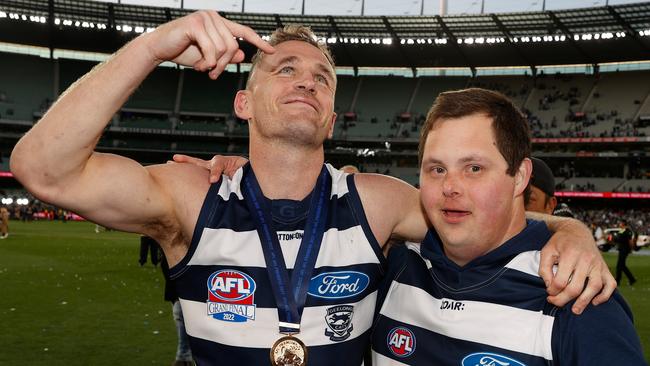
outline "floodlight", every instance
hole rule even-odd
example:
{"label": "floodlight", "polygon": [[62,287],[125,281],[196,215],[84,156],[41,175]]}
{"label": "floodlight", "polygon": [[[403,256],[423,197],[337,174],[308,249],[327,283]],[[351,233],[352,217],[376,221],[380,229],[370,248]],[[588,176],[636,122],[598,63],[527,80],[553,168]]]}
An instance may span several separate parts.
{"label": "floodlight", "polygon": [[393,40],[391,39],[393,38],[383,38],[382,40],[382,44],[387,45],[391,45]]}
{"label": "floodlight", "polygon": [[7,13],[6,13],[2,11],[0,11],[0,18],[5,18],[7,17]]}

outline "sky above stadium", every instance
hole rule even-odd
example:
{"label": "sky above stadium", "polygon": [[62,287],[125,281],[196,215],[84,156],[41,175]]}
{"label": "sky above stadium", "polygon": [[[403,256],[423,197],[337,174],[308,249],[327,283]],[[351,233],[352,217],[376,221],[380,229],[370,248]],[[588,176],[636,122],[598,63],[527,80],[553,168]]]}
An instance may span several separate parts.
{"label": "sky above stadium", "polygon": [[[194,9],[213,9],[230,12],[302,14],[323,15],[363,15],[387,15],[435,15],[440,14],[441,0],[289,0],[109,0],[109,2],[168,7]],[[447,0],[447,14],[470,14],[537,11],[592,7],[641,2],[638,0]]]}

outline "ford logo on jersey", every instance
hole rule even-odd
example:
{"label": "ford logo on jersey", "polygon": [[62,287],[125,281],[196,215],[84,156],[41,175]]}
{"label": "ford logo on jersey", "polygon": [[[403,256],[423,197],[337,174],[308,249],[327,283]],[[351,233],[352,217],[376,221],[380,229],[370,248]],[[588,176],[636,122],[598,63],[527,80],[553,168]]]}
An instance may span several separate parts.
{"label": "ford logo on jersey", "polygon": [[255,314],[254,293],[256,288],[256,284],[252,277],[245,273],[234,270],[223,270],[212,273],[207,280],[208,295],[207,306],[208,314],[214,318],[219,320],[233,322],[244,322],[255,319]]}
{"label": "ford logo on jersey", "polygon": [[464,366],[527,366],[523,363],[508,357],[502,355],[490,353],[474,353],[467,356],[462,360],[461,365]]}
{"label": "ford logo on jersey", "polygon": [[320,274],[312,278],[309,285],[308,293],[313,296],[321,298],[332,299],[340,299],[354,296],[363,292],[369,286],[369,277],[364,273],[353,271],[342,271],[338,272],[328,272]]}

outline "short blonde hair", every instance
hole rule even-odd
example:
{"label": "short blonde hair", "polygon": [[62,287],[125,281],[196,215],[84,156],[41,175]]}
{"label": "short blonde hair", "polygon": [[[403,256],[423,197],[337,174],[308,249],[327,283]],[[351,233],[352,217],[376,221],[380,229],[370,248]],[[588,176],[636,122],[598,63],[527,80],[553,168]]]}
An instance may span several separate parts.
{"label": "short blonde hair", "polygon": [[[275,46],[281,43],[289,41],[300,41],[305,42],[319,49],[326,58],[334,70],[335,68],[335,63],[330,50],[326,44],[318,41],[317,37],[310,27],[296,24],[291,24],[275,30],[271,35],[269,43],[271,46]],[[248,80],[246,86],[247,88],[255,68],[258,63],[264,56],[264,52],[258,49],[251,61],[251,67]]]}

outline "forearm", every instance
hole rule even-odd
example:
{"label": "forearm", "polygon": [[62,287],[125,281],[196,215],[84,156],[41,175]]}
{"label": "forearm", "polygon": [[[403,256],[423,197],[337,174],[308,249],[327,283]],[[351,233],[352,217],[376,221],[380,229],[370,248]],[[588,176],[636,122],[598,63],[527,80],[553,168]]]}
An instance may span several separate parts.
{"label": "forearm", "polygon": [[572,218],[554,216],[542,213],[532,212],[526,211],[526,218],[545,222],[549,230],[554,233],[565,229],[573,231],[573,230],[582,231],[591,235],[591,232],[587,226],[580,221]]}
{"label": "forearm", "polygon": [[106,62],[98,66],[70,87],[35,126],[16,144],[11,159],[11,170],[28,189],[35,191],[57,186],[81,173],[89,160],[102,132],[113,116],[148,74],[155,68],[156,64],[144,47],[145,37],[139,37],[119,51]]}

